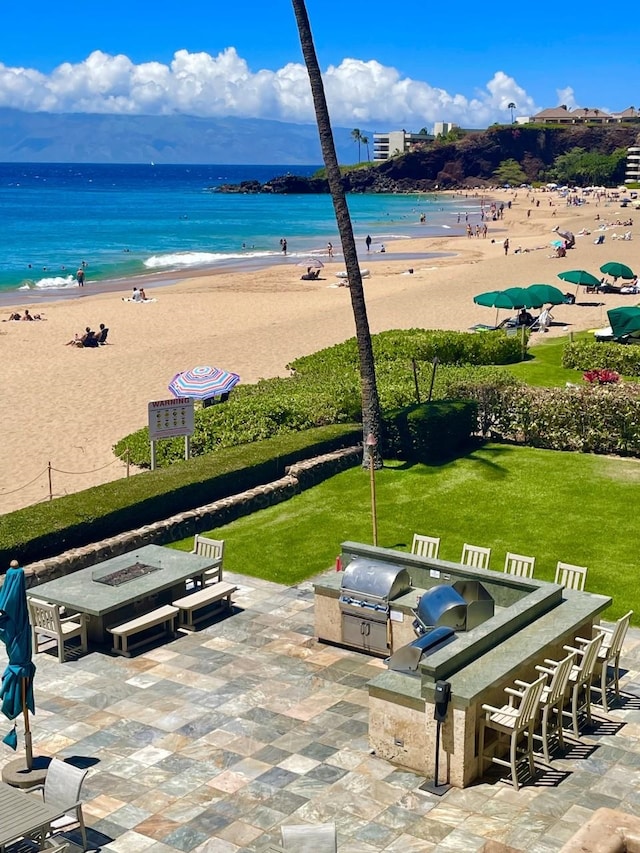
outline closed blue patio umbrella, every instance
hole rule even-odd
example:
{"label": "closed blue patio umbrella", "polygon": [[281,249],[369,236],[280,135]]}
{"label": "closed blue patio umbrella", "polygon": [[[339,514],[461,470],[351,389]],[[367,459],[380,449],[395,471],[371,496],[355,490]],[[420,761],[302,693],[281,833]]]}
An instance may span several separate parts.
{"label": "closed blue patio umbrella", "polygon": [[[14,720],[23,712],[25,727],[25,744],[27,763],[27,769],[31,770],[33,761],[29,720],[29,711],[35,713],[33,686],[35,667],[32,661],[31,627],[29,622],[24,572],[22,568],[10,568],[6,573],[4,583],[0,591],[0,639],[6,645],[8,664],[3,674],[0,689],[1,711],[10,720]],[[15,748],[8,735],[5,742]]]}

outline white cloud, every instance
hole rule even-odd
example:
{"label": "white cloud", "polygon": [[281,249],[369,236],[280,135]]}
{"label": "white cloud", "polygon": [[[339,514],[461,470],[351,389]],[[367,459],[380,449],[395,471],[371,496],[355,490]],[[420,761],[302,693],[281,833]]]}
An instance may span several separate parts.
{"label": "white cloud", "polygon": [[565,87],[557,90],[558,103],[557,106],[564,105],[571,111],[579,106],[575,99],[574,91],[572,87]]}
{"label": "white cloud", "polygon": [[[181,50],[176,52],[170,65],[152,62],[136,65],[126,56],[94,51],[82,63],[62,63],[47,76],[34,69],[6,67],[0,63],[0,105],[28,111],[113,113],[158,115],[179,113],[207,117],[227,116],[269,118],[301,123],[313,121],[314,117],[307,73],[304,65],[291,63],[276,71],[264,70],[253,72],[232,46],[215,56]],[[509,102],[517,104],[516,115],[528,115],[540,109],[514,79],[500,71],[470,98],[459,93],[453,94],[424,82],[401,76],[395,68],[381,65],[378,61],[346,58],[338,66],[330,66],[323,75],[332,119],[338,125],[363,125],[382,130],[392,126],[416,129],[437,120],[453,121],[463,126],[479,127],[507,119]],[[568,89],[558,93],[567,103],[573,99],[573,91]]]}

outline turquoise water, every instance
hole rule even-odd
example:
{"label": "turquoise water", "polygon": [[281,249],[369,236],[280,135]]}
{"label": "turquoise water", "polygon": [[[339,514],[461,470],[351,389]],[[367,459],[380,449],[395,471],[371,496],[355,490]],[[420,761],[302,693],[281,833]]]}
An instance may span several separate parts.
{"label": "turquoise water", "polygon": [[[287,172],[310,176],[317,167],[99,165],[39,164],[0,164],[0,301],[3,296],[70,295],[79,291],[74,274],[84,261],[86,284],[111,282],[138,275],[155,275],[166,279],[189,271],[233,265],[267,264],[282,256],[280,238],[287,238],[289,263],[315,252],[324,253],[328,240],[333,243],[339,258],[339,241],[330,195],[308,195],[224,194],[211,191],[222,184],[251,180],[263,181]],[[364,237],[370,233],[374,254],[386,242],[411,237],[461,233],[465,210],[475,220],[478,209],[475,201],[423,195],[351,195],[348,202],[359,247],[365,252]]]}

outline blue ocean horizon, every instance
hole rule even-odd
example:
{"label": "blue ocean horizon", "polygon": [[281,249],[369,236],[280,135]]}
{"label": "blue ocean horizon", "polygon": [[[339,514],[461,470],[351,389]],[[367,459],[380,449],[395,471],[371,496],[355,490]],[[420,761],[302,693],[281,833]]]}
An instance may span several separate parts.
{"label": "blue ocean horizon", "polygon": [[[312,253],[324,254],[330,240],[339,258],[339,239],[330,195],[281,195],[216,192],[221,185],[253,180],[263,182],[283,174],[311,176],[320,166],[279,166],[64,164],[0,163],[0,301],[7,305],[21,297],[71,297],[120,283],[124,289],[134,276],[150,277],[150,283],[171,281],[193,273],[231,267],[267,266],[273,263],[296,263]],[[360,194],[347,197],[358,247],[365,251],[364,238],[370,233],[373,253],[391,240],[462,233],[458,213],[478,213],[478,199],[421,194]],[[85,266],[85,289],[77,288],[76,271]],[[287,255],[284,259],[279,240],[287,239]]]}

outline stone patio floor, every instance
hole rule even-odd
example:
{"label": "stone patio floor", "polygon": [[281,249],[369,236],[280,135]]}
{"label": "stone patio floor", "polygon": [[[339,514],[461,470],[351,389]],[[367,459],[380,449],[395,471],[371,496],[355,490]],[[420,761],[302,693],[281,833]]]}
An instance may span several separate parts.
{"label": "stone patio floor", "polygon": [[[466,790],[453,789],[441,798],[418,790],[426,779],[397,768],[371,754],[367,736],[367,682],[384,664],[378,659],[318,643],[313,637],[313,590],[310,581],[291,588],[228,573],[226,577],[239,585],[233,615],[127,660],[97,651],[59,665],[53,653],[37,655],[34,755],[54,755],[91,765],[82,793],[91,848],[117,853],[176,853],[255,853],[279,838],[280,824],[337,821],[340,853],[438,853],[479,850],[492,838],[529,853],[556,852],[599,806],[640,813],[640,630],[630,630],[623,659],[627,692],[608,718],[597,708],[592,731],[577,742],[533,783],[518,791],[494,778]],[[14,754],[2,746],[0,765],[14,759]]]}

